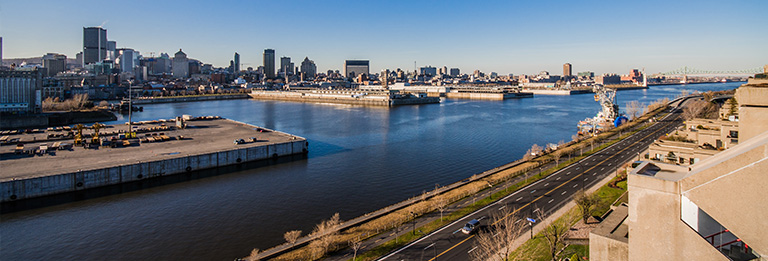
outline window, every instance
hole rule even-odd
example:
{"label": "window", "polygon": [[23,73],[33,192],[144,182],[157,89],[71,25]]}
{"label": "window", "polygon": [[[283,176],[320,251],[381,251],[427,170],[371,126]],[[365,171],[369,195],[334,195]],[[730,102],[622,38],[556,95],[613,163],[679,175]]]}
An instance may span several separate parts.
{"label": "window", "polygon": [[686,163],[685,162],[685,158],[681,157],[679,159],[679,163],[682,164]]}
{"label": "window", "polygon": [[731,130],[729,133],[730,138],[738,138],[738,131]]}
{"label": "window", "polygon": [[689,163],[692,165],[695,163],[694,158],[689,158]]}

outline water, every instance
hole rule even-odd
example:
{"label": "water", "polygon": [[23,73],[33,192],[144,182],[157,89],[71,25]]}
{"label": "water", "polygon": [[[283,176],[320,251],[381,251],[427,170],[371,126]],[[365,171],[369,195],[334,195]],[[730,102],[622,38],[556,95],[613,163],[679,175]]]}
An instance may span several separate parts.
{"label": "water", "polygon": [[[200,115],[216,115],[305,137],[310,143],[308,158],[156,187],[0,215],[0,251],[4,260],[103,259],[138,260],[229,260],[247,255],[253,247],[263,249],[282,243],[282,233],[299,228],[307,234],[317,222],[339,212],[343,219],[350,219],[432,189],[437,184],[448,184],[520,158],[532,144],[546,144],[571,139],[577,122],[596,113],[600,108],[591,95],[539,96],[526,99],[497,101],[445,100],[440,104],[386,108],[322,104],[241,100],[146,105],[143,112],[133,114],[134,121],[168,118],[183,114]],[[646,90],[620,91],[617,96],[620,107],[635,99],[647,104],[656,99],[677,96],[683,89],[703,91],[738,88],[739,83],[709,84],[657,86]]]}

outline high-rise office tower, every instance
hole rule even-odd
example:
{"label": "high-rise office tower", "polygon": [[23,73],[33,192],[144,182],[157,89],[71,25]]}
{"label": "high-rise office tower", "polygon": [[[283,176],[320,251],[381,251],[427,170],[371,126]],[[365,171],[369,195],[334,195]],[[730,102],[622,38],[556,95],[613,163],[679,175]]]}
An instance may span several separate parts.
{"label": "high-rise office tower", "polygon": [[289,57],[281,57],[280,60],[280,70],[284,73],[282,74],[286,75],[293,72],[293,69],[291,65],[291,58]]}
{"label": "high-rise office tower", "polygon": [[344,75],[348,78],[354,78],[360,75],[364,74],[369,75],[369,60],[346,60],[344,67]]}
{"label": "high-rise office tower", "polygon": [[275,51],[272,49],[265,49],[263,55],[263,61],[264,71],[265,77],[269,79],[274,78],[275,78]]}
{"label": "high-rise office tower", "polygon": [[117,56],[118,56],[116,50],[116,41],[107,41],[107,55],[105,59],[112,60],[112,61],[116,60]]}
{"label": "high-rise office tower", "polygon": [[563,77],[571,77],[572,75],[572,65],[569,63],[565,63],[563,66]]}
{"label": "high-rise office tower", "polygon": [[2,37],[0,37],[0,66],[2,66]]}
{"label": "high-rise office tower", "polygon": [[460,69],[458,68],[451,68],[449,73],[452,77],[456,77],[460,75]]}
{"label": "high-rise office tower", "polygon": [[234,58],[234,64],[233,68],[234,72],[232,73],[237,74],[239,73],[241,69],[240,68],[240,55],[236,52],[235,51]]}
{"label": "high-rise office tower", "polygon": [[100,27],[83,27],[83,65],[103,61],[107,56],[107,30]]}

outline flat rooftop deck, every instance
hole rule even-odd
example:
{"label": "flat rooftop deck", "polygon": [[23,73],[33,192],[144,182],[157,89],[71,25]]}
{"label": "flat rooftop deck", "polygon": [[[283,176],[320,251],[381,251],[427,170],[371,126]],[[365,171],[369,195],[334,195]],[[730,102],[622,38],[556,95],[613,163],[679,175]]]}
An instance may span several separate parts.
{"label": "flat rooftop deck", "polygon": [[[103,168],[176,157],[209,153],[238,148],[256,147],[287,142],[303,138],[262,128],[265,132],[259,132],[255,126],[224,119],[186,121],[188,128],[175,130],[161,130],[136,134],[139,138],[143,138],[146,134],[163,133],[172,140],[162,142],[140,143],[135,139],[134,146],[112,148],[108,146],[102,146],[97,149],[86,149],[81,146],[73,147],[69,150],[56,150],[55,153],[31,156],[14,154],[16,144],[0,146],[0,181],[29,178],[74,172],[80,170]],[[62,131],[47,131],[43,133],[12,135],[12,138],[19,138],[23,141],[28,141],[34,138],[38,140],[46,138],[49,133],[67,133]],[[115,133],[119,130],[127,130],[127,125],[113,125],[100,129],[101,137],[109,139],[114,135],[104,135],[104,133]],[[25,143],[25,150],[33,150],[42,144],[52,145],[55,141]],[[157,123],[138,125],[139,128],[148,128],[161,126]],[[234,144],[235,139],[246,139],[246,144]],[[259,140],[253,143],[248,140],[253,136]],[[175,122],[165,122],[166,126],[175,126]],[[65,143],[73,143],[72,139],[59,141]],[[84,130],[84,134],[94,132],[91,130]],[[184,137],[181,141],[178,136]]]}

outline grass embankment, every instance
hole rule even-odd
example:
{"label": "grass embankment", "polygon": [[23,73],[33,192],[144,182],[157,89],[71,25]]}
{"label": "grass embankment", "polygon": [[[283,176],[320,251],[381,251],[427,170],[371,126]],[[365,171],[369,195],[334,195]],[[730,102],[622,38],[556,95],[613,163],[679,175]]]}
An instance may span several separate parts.
{"label": "grass embankment", "polygon": [[[362,224],[348,229],[333,238],[332,248],[327,249],[331,252],[345,248],[351,240],[359,238],[364,240],[399,227],[410,222],[419,217],[437,210],[439,206],[453,203],[481,192],[489,188],[488,184],[495,185],[504,183],[555,160],[554,154],[550,152],[506,170],[500,171],[483,178],[473,175],[466,184],[434,196],[430,193],[425,193],[418,202]],[[358,256],[358,260],[373,260],[413,241],[420,237],[481,208],[517,190],[592,154],[646,127],[642,126],[636,130],[630,132],[626,130],[646,121],[663,110],[662,106],[627,124],[607,131],[593,137],[576,142],[569,143],[566,147],[559,149],[561,155],[575,154],[577,150],[589,149],[589,151],[525,179],[487,197],[476,201],[471,204],[416,229],[422,233],[406,233],[396,238],[366,251]],[[281,260],[295,260],[316,259],[325,254],[318,254],[316,249],[311,243],[283,254],[274,259]],[[596,147],[592,146],[618,133],[622,134],[620,138]]]}
{"label": "grass embankment", "polygon": [[[595,193],[600,198],[600,202],[595,210],[595,215],[600,216],[604,215],[610,208],[613,203],[627,191],[626,180],[617,182],[618,189],[609,185],[618,180],[625,178],[625,174],[621,176],[615,177],[613,181],[599,188]],[[525,260],[547,261],[551,259],[548,248],[548,244],[540,233],[535,235],[533,239],[529,240],[513,252],[510,257],[514,257],[525,256]],[[582,257],[589,258],[589,245],[570,245],[561,252],[561,257],[571,257],[576,256],[577,260],[582,260]],[[581,215],[578,206],[575,206],[552,223],[567,220],[574,220],[574,224],[581,219]],[[510,258],[511,261],[516,259]]]}

